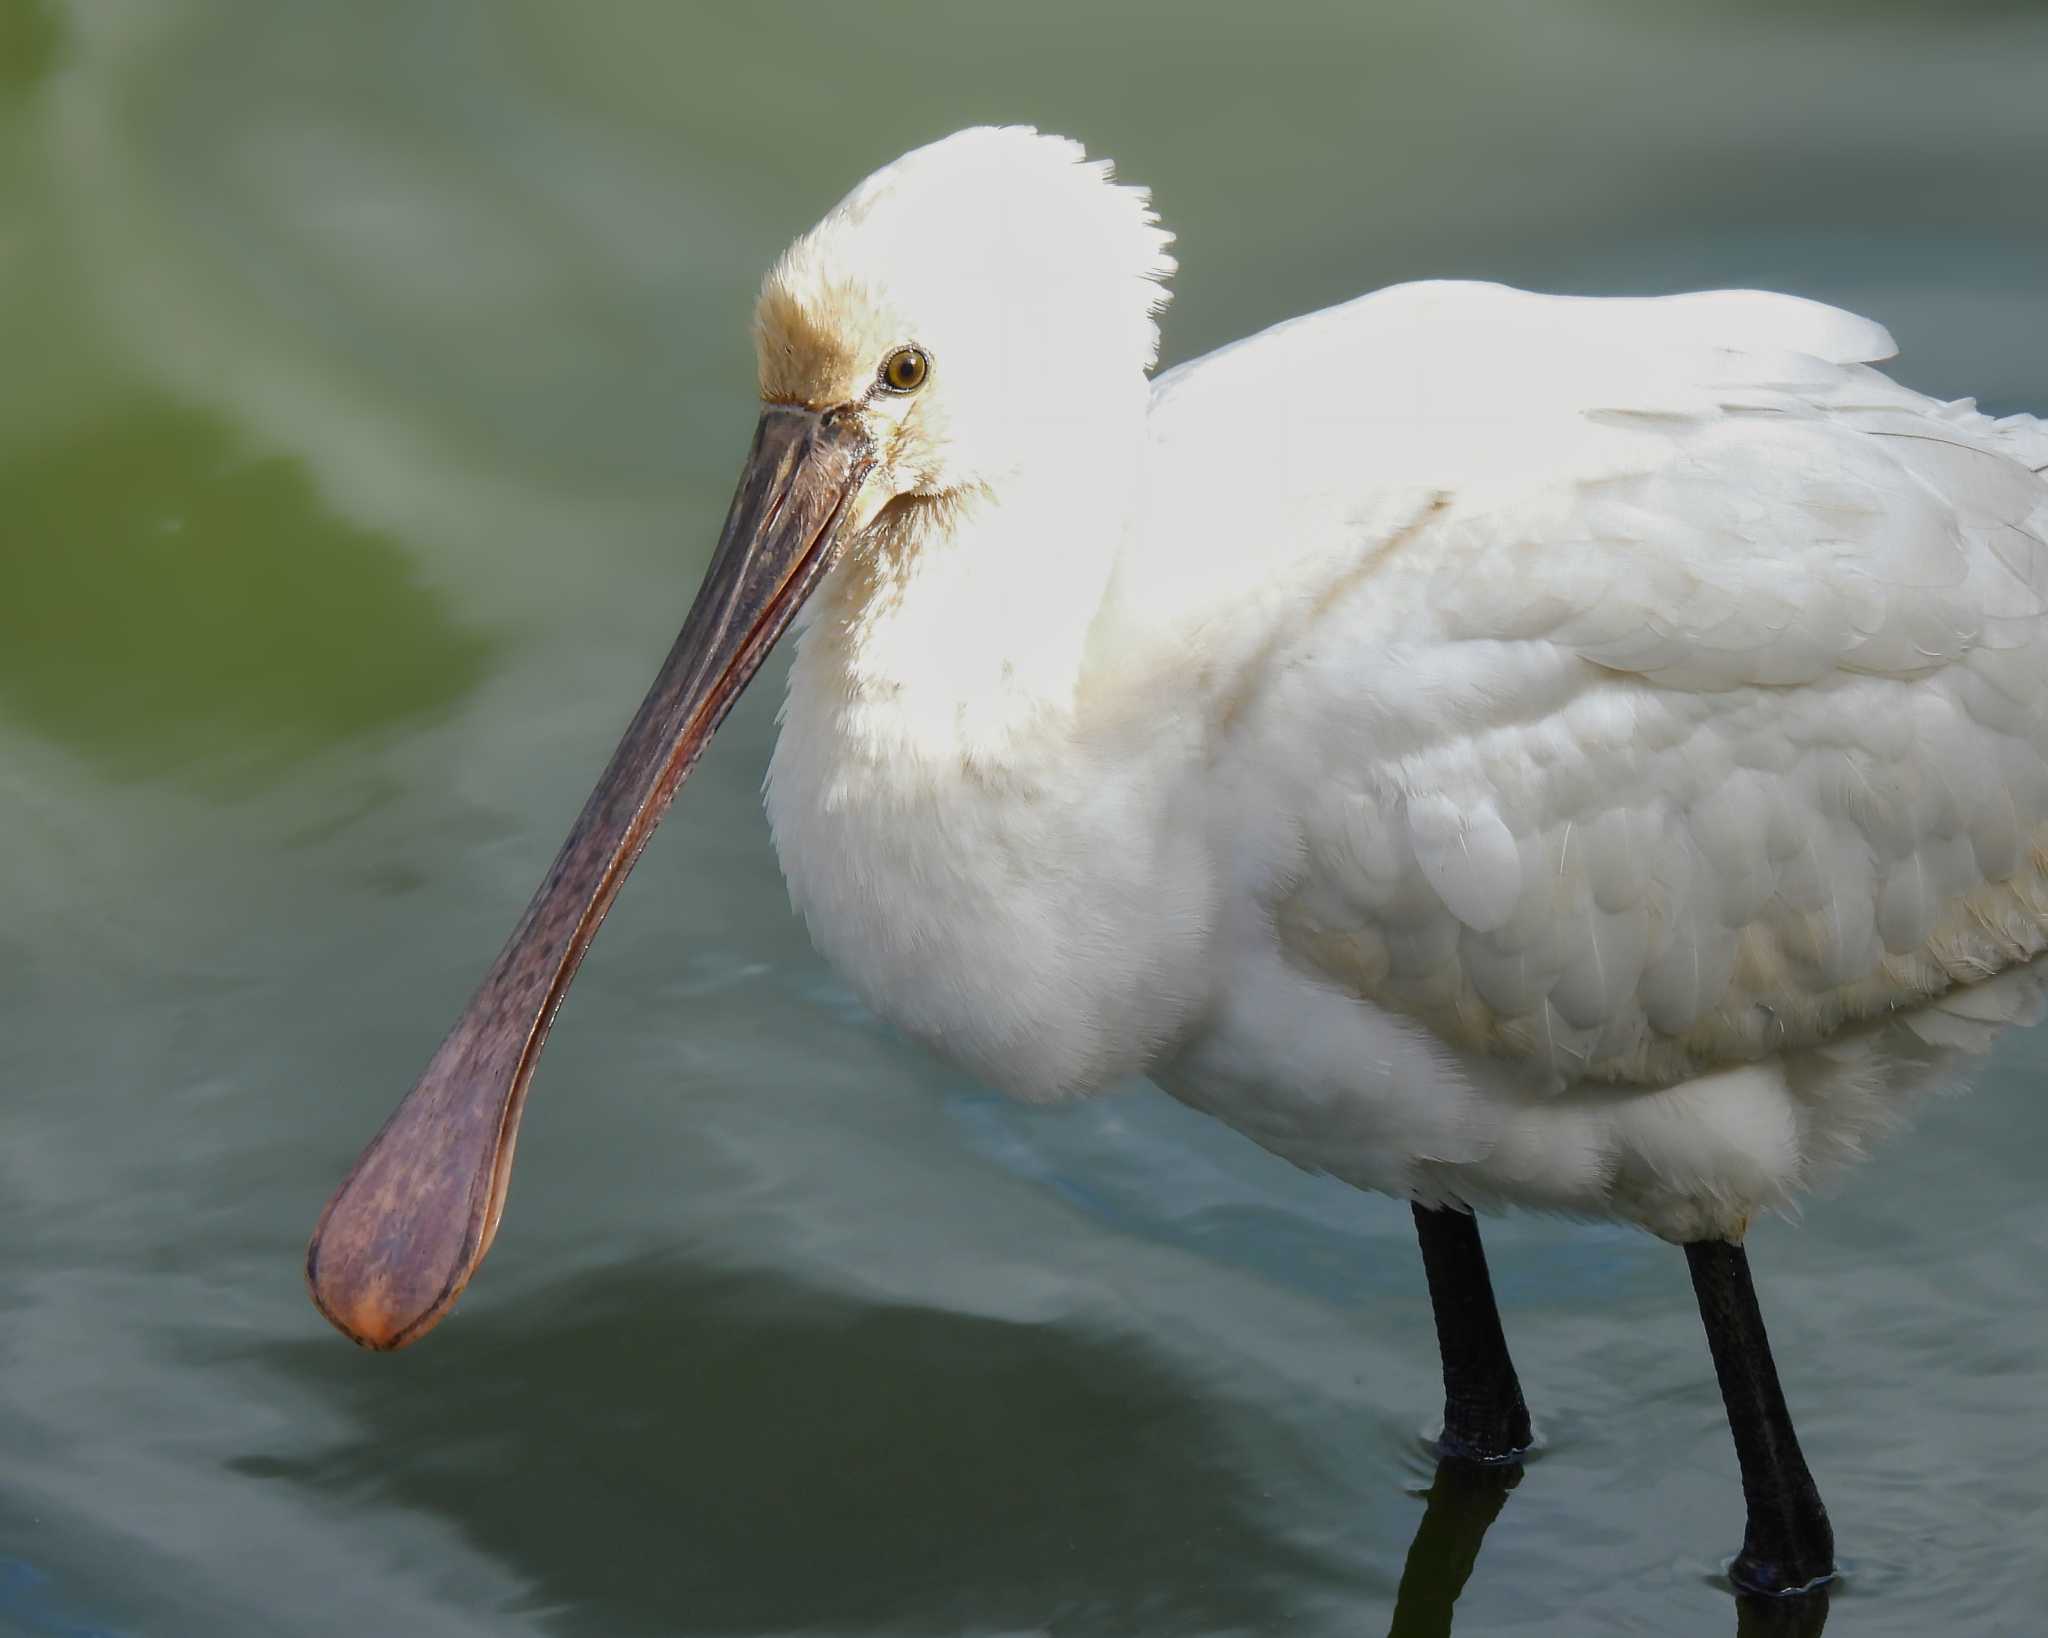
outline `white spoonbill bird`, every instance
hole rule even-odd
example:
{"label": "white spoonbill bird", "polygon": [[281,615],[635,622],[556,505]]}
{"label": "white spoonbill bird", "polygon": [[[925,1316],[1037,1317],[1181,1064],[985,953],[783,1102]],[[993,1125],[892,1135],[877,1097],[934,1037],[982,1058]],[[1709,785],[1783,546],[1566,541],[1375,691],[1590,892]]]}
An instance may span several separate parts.
{"label": "white spoonbill bird", "polygon": [[781,865],[818,945],[875,1012],[1018,1097],[1061,1101],[1140,1073],[1299,1165],[1414,1202],[1443,1357],[1449,1454],[1512,1461],[1529,1436],[1471,1209],[1512,1205],[1630,1221],[1685,1247],[1737,1446],[1749,1516],[1737,1584],[1782,1593],[1831,1575],[1831,1531],[1786,1414],[1741,1245],[1746,1225],[1864,1146],[1952,1061],[2034,1007],[2048,911],[2048,426],[1921,397],[1874,369],[1893,349],[1877,324],[1795,297],[1737,290],[1649,299],[1573,299],[1467,282],[1402,285],[1287,323],[1150,380],[1171,258],[1146,198],[1070,142],[1015,128],[968,130],[907,155],[861,184],[773,266],[757,303],[760,422],[715,556],[668,660],[513,936],[424,1076],[328,1203],[308,1255],[314,1300],[359,1343],[399,1347],[442,1316],[484,1255],[502,1212],[522,1099],[549,1024],[593,932],[678,786],[781,631],[804,616],[766,800]]}

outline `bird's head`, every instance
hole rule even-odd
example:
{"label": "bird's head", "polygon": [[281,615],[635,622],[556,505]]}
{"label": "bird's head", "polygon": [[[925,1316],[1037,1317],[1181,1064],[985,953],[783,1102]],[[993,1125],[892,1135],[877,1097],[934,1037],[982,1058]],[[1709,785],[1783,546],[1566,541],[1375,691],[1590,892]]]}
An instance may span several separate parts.
{"label": "bird's head", "polygon": [[767,277],[756,313],[762,407],[751,449],[710,566],[675,645],[511,939],[421,1078],[328,1203],[310,1245],[306,1272],[316,1304],[342,1331],[370,1347],[397,1348],[425,1333],[450,1307],[487,1250],[503,1208],[524,1095],[554,1013],[618,888],[713,732],[782,632],[850,543],[890,532],[887,520],[993,488],[1033,459],[1088,460],[1087,434],[1121,406],[1141,414],[1170,260],[1142,193],[1118,186],[1073,143],[1020,129],[976,129],[922,148],[875,174],[789,249]]}
{"label": "bird's head", "polygon": [[847,415],[863,430],[873,455],[867,493],[851,515],[859,523],[896,498],[936,498],[999,485],[1007,475],[1069,444],[1077,425],[1098,424],[1105,403],[1141,401],[1157,348],[1156,314],[1173,264],[1143,191],[1113,184],[1107,162],[1088,162],[1079,144],[1022,128],[978,128],[914,151],[868,179],[782,256],[765,279],[753,320],[763,402]]}

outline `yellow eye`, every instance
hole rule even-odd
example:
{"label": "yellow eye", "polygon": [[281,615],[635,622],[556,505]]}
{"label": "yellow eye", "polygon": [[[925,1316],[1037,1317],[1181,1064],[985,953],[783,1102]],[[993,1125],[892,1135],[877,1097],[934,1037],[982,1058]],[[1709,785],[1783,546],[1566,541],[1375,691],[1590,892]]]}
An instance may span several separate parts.
{"label": "yellow eye", "polygon": [[893,392],[906,394],[919,390],[929,374],[929,358],[920,348],[906,346],[893,351],[883,363],[880,379],[882,386]]}

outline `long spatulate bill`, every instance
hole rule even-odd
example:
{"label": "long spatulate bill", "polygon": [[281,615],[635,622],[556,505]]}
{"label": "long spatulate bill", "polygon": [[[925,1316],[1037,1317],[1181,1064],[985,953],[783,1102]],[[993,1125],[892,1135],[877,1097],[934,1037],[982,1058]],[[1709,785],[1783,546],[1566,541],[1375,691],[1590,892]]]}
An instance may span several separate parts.
{"label": "long spatulate bill", "polygon": [[343,1332],[368,1348],[397,1349],[425,1333],[446,1313],[487,1252],[503,1210],[525,1093],[554,1014],[619,887],[718,724],[835,557],[838,536],[873,463],[868,442],[851,413],[774,405],[764,410],[713,561],[672,650],[509,941],[418,1083],[363,1152],[322,1213],[308,1249],[306,1275],[315,1305]]}

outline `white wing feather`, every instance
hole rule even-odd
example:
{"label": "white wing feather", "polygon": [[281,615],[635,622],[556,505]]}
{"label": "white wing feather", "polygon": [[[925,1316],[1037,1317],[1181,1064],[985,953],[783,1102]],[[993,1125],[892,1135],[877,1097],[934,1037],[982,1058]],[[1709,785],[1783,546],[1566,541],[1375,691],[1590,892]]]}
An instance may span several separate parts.
{"label": "white wing feather", "polygon": [[[1920,397],[1866,366],[1892,352],[1878,326],[1807,301],[1748,292],[1597,302],[1457,284],[1401,287],[1273,330],[1161,379],[1154,414],[1158,505],[1140,552],[1172,555],[1166,623],[1205,646],[1236,808],[1218,818],[1245,884],[1269,906],[1290,960],[1418,1020],[1454,1044],[1525,1061],[1553,1085],[1593,1080],[1657,1086],[1830,1037],[1851,1022],[1926,1003],[2036,956],[2048,943],[2041,827],[2048,814],[2048,431]],[[1963,1010],[1929,1037],[1983,1027]]]}

